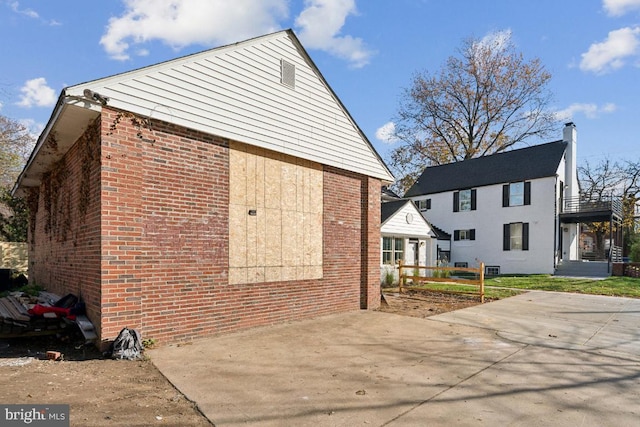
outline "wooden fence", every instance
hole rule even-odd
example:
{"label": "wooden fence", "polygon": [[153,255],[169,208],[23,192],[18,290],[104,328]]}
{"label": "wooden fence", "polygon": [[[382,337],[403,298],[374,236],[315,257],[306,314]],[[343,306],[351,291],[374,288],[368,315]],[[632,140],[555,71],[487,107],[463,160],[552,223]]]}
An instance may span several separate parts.
{"label": "wooden fence", "polygon": [[27,243],[0,242],[0,268],[7,269],[16,270],[23,273],[26,273],[28,269],[28,248]]}
{"label": "wooden fence", "polygon": [[[399,292],[402,293],[406,290],[424,290],[424,287],[411,286],[407,286],[407,280],[411,280],[413,284],[428,282],[438,283],[436,282],[469,285],[474,285],[478,287],[477,292],[451,291],[445,291],[451,293],[470,294],[479,295],[481,303],[484,303],[484,297],[485,293],[484,284],[484,274],[485,266],[482,261],[478,268],[448,267],[434,267],[406,265],[400,260],[398,268],[399,270]],[[450,277],[455,272],[473,273],[477,279],[469,279],[458,277]],[[425,275],[420,274],[420,270],[425,270]],[[417,271],[418,275],[412,274]],[[440,277],[442,275],[447,277]]]}

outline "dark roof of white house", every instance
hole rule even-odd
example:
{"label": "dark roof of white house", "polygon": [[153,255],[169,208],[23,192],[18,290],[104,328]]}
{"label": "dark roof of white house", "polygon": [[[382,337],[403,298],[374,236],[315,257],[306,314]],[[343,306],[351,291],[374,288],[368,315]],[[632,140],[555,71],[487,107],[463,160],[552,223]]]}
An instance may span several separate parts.
{"label": "dark roof of white house", "polygon": [[381,200],[384,202],[392,201],[397,200],[402,198],[392,190],[387,187],[389,186],[382,186],[381,191]]}
{"label": "dark roof of white house", "polygon": [[562,140],[528,147],[443,165],[425,168],[422,174],[409,190],[405,193],[404,197],[411,197],[504,183],[515,182],[552,176],[556,174],[568,144]]}

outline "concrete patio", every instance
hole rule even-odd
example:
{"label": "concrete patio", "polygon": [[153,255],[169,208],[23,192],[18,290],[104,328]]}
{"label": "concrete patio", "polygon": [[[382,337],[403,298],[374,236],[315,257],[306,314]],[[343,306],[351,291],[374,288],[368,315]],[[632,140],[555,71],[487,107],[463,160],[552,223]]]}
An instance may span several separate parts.
{"label": "concrete patio", "polygon": [[164,347],[148,352],[153,362],[170,381],[198,406],[214,425],[307,426],[349,426],[500,425],[611,426],[636,425],[640,413],[640,300],[557,293],[532,292],[507,299],[424,319],[413,318],[377,312],[357,312],[268,327],[198,341],[189,345]]}

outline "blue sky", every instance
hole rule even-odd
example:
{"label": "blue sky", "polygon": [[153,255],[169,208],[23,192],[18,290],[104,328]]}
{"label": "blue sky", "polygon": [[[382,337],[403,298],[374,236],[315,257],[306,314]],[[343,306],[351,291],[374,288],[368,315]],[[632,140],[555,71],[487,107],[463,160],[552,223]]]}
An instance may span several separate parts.
{"label": "blue sky", "polygon": [[[437,71],[467,37],[481,38],[509,30],[517,48],[527,58],[538,57],[553,76],[550,87],[554,95],[553,108],[564,121],[574,121],[578,130],[578,161],[595,163],[605,158],[640,161],[640,143],[636,127],[640,118],[640,0],[288,0],[123,0],[102,1],[68,0],[0,1],[0,114],[25,122],[37,135],[48,120],[58,96],[63,87],[107,76],[282,29],[293,28],[324,76],[383,158],[395,144],[385,140],[383,129],[393,122],[402,90],[408,86],[413,73],[420,70]],[[560,129],[552,140],[562,138]]]}

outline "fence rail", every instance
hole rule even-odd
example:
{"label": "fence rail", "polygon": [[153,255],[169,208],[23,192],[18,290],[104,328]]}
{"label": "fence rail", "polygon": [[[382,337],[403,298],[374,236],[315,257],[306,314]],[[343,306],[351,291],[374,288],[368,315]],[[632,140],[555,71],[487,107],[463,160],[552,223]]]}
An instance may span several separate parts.
{"label": "fence rail", "polygon": [[609,211],[619,216],[622,216],[623,208],[621,198],[612,196],[604,196],[599,199],[589,199],[582,197],[567,198],[564,203],[563,212],[568,213],[586,212]]}
{"label": "fence rail", "polygon": [[[485,265],[482,261],[478,268],[460,267],[434,267],[406,265],[401,261],[398,266],[399,272],[399,292],[402,293],[406,290],[424,290],[424,288],[413,286],[407,286],[407,280],[411,280],[413,284],[418,283],[430,282],[437,283],[448,283],[478,286],[478,292],[447,291],[450,293],[469,294],[478,294],[480,298],[481,303],[484,303],[485,290],[484,287],[484,275]],[[454,272],[465,272],[474,273],[478,279],[468,279],[456,277],[441,277],[424,275],[408,275],[407,271],[416,272],[421,270],[430,271],[447,274]]]}
{"label": "fence rail", "polygon": [[610,254],[610,262],[622,262],[623,260],[623,248],[620,246],[615,246],[615,245],[611,247]]}

